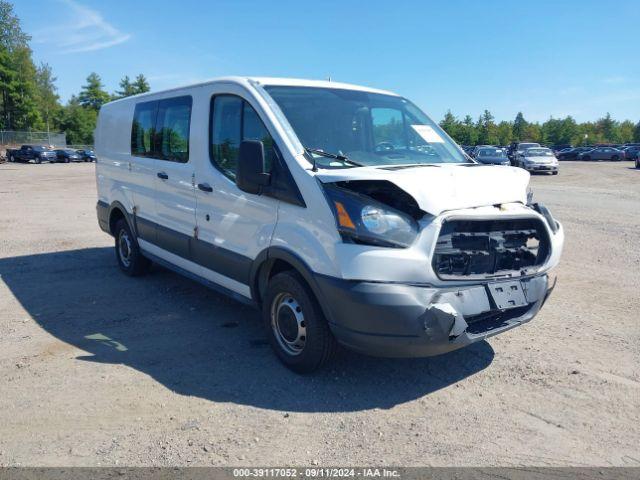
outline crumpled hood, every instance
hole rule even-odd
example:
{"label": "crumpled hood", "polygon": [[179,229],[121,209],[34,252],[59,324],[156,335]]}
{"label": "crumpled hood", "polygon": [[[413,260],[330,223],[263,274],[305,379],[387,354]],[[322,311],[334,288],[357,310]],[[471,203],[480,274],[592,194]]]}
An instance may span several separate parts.
{"label": "crumpled hood", "polygon": [[390,170],[386,167],[364,167],[322,171],[317,176],[324,183],[361,180],[387,180],[405,191],[414,198],[422,210],[433,215],[438,215],[445,211],[515,202],[527,203],[527,188],[530,176],[528,172],[516,167],[469,164],[462,165],[440,164]]}

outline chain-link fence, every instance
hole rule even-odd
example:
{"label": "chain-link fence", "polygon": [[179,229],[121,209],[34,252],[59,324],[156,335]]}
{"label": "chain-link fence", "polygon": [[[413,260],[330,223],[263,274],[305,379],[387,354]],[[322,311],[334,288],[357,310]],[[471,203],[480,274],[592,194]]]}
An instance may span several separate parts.
{"label": "chain-link fence", "polygon": [[65,147],[66,145],[66,137],[65,133],[49,132],[23,131],[6,131],[0,130],[0,145],[16,145],[27,144],[50,145]]}

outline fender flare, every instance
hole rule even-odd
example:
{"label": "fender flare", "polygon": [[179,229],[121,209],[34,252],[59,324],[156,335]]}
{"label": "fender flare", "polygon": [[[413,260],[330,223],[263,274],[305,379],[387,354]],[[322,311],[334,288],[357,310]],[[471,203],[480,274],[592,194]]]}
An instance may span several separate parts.
{"label": "fender flare", "polygon": [[252,299],[260,307],[262,304],[262,296],[266,290],[267,280],[273,266],[277,260],[281,260],[287,263],[293,267],[295,271],[301,275],[315,296],[325,317],[331,323],[331,313],[324,300],[324,296],[315,278],[317,274],[309,267],[307,263],[296,254],[290,250],[283,247],[275,246],[271,246],[261,251],[253,262],[250,273],[250,286]]}
{"label": "fender flare", "polygon": [[[111,217],[114,210],[119,210],[123,215],[128,225],[135,237],[139,236],[138,235],[135,219],[132,215],[121,202],[117,201],[113,201],[110,205],[108,211],[107,219],[108,223],[108,228],[111,229]],[[114,233],[110,231],[111,235]]]}

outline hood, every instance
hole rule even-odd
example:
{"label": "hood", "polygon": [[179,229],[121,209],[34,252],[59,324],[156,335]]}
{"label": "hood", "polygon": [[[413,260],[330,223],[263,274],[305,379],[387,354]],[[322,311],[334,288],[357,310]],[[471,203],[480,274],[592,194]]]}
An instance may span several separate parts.
{"label": "hood", "polygon": [[431,165],[400,168],[391,166],[383,167],[362,167],[322,171],[317,176],[324,184],[341,181],[370,180],[387,180],[408,193],[415,199],[421,210],[434,215],[438,215],[445,211],[515,202],[527,203],[527,188],[530,176],[527,172],[520,168],[473,164],[458,165],[448,164]]}

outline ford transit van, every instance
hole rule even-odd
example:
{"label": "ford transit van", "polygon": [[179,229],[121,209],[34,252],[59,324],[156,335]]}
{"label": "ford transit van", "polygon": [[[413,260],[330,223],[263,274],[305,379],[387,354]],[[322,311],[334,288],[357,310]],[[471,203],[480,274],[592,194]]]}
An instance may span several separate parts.
{"label": "ford transit van", "polygon": [[115,238],[115,254],[120,268],[126,275],[143,275],[153,261],[260,309],[271,345],[282,362],[297,372],[312,372],[330,360],[340,345],[367,354],[392,357],[440,355],[531,321],[552,291],[549,271],[558,264],[564,237],[562,226],[545,207],[528,200],[529,172],[508,166],[481,165],[470,159],[438,125],[407,99],[391,92],[332,82],[285,79],[231,77],[170,90],[124,98],[102,106],[96,130],[98,217],[100,227]]}

